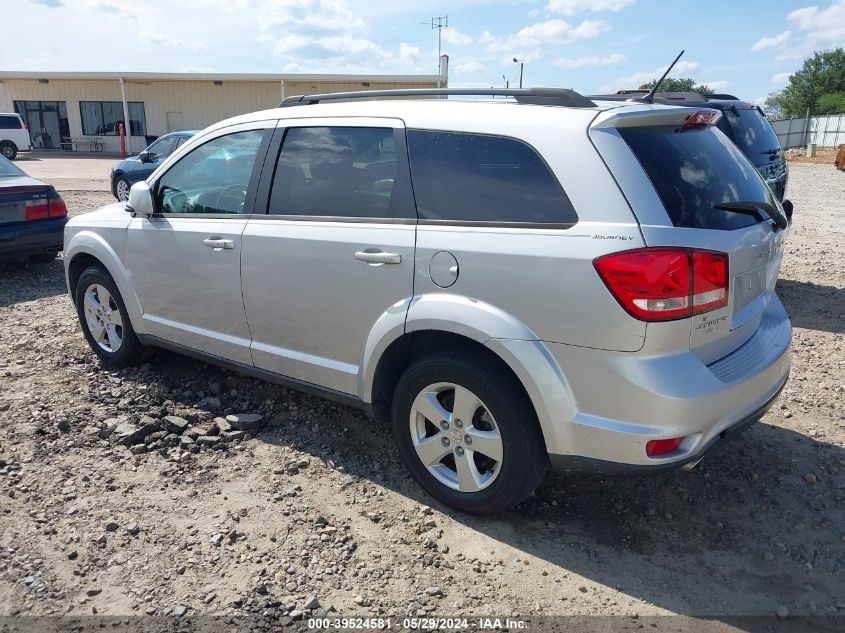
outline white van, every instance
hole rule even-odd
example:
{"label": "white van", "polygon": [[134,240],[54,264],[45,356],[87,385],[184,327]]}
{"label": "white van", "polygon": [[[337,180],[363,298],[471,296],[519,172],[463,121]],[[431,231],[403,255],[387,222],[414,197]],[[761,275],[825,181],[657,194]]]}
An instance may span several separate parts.
{"label": "white van", "polygon": [[14,160],[19,151],[31,151],[31,144],[29,132],[19,114],[15,113],[0,113],[0,155],[10,160]]}

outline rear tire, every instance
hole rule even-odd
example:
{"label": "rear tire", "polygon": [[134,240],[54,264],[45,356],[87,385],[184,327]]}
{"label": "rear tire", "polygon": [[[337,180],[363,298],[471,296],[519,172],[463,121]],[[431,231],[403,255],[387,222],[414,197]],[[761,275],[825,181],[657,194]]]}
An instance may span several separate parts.
{"label": "rear tire", "polygon": [[115,179],[114,189],[115,197],[122,202],[128,201],[131,185],[128,179],[124,174]]}
{"label": "rear tire", "polygon": [[85,337],[91,348],[104,365],[120,368],[140,363],[148,358],[150,352],[137,338],[117,286],[108,272],[101,266],[91,266],[82,272],[77,282],[74,292],[77,314]]}
{"label": "rear tire", "polygon": [[14,160],[16,157],[18,152],[18,148],[10,141],[4,141],[0,143],[0,154],[9,160]]}
{"label": "rear tire", "polygon": [[437,353],[414,362],[402,375],[394,393],[392,408],[393,430],[400,454],[414,477],[427,492],[443,503],[464,512],[481,515],[494,514],[508,511],[531,494],[544,477],[548,462],[547,452],[532,405],[511,374],[485,355],[469,349]]}

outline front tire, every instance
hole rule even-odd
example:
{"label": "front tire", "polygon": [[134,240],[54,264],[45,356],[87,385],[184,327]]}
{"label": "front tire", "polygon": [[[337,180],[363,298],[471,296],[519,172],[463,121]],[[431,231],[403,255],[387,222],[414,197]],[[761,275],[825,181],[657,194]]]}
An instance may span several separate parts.
{"label": "front tire", "polygon": [[115,196],[119,201],[124,202],[128,201],[131,185],[128,179],[124,174],[116,178],[114,188]]}
{"label": "front tire", "polygon": [[0,143],[0,154],[9,160],[14,160],[17,155],[18,150],[14,143],[9,141],[5,141]]}
{"label": "front tire", "polygon": [[532,493],[545,475],[548,459],[536,416],[526,395],[509,372],[488,356],[471,350],[457,350],[434,354],[414,362],[401,377],[394,394],[392,409],[393,430],[401,456],[414,477],[426,491],[441,502],[467,513],[483,515],[508,511]]}
{"label": "front tire", "polygon": [[148,352],[138,339],[131,324],[125,305],[114,281],[108,272],[102,266],[92,266],[83,271],[77,282],[74,295],[78,317],[85,337],[91,348],[100,359],[104,365],[120,368],[140,363],[147,358]]}

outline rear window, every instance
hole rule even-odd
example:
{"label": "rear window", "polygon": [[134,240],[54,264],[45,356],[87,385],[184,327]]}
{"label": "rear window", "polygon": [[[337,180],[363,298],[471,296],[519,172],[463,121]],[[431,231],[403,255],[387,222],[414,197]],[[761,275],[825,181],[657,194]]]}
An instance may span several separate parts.
{"label": "rear window", "polygon": [[754,167],[736,145],[719,130],[712,128],[677,133],[677,127],[638,127],[620,128],[619,132],[632,150],[650,179],[672,222],[675,227],[730,230],[749,226],[759,221],[755,217],[717,208],[713,205],[742,202],[764,203],[777,207],[771,192]]}
{"label": "rear window", "polygon": [[9,115],[0,115],[0,129],[22,129],[22,124],[21,119],[17,116]]}
{"label": "rear window", "polygon": [[723,113],[723,119],[730,130],[732,139],[756,165],[768,161],[769,152],[780,147],[777,137],[768,121],[755,109],[740,109],[724,108]]}
{"label": "rear window", "polygon": [[24,172],[14,165],[7,159],[3,156],[0,156],[0,178],[9,177],[14,177],[23,176],[26,174]]}
{"label": "rear window", "polygon": [[408,130],[408,145],[413,183],[418,212],[421,219],[457,222],[525,223],[572,226],[577,220],[577,215],[560,185],[536,151],[523,142],[510,138],[475,134],[432,131]]}

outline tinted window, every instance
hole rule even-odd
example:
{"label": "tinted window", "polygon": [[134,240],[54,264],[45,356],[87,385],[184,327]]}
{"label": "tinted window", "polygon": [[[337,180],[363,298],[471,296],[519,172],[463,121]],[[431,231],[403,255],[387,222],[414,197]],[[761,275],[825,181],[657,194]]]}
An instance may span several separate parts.
{"label": "tinted window", "polygon": [[[119,124],[124,122],[122,101],[80,101],[80,111],[84,135],[119,135]],[[142,136],[146,135],[145,111],[143,102],[128,102],[128,109],[132,136]],[[126,130],[127,135],[131,130]]]}
{"label": "tinted window", "polygon": [[730,135],[735,142],[756,165],[768,161],[768,151],[779,148],[780,144],[770,124],[756,109],[739,109],[725,108],[723,112],[723,117],[731,131]]}
{"label": "tinted window", "polygon": [[272,187],[269,210],[270,214],[376,218],[401,217],[413,217],[414,213],[409,194],[407,170],[400,167],[397,155],[394,130],[390,128],[338,127],[295,127],[287,130],[280,154]]}
{"label": "tinted window", "polygon": [[631,148],[654,186],[674,226],[691,228],[732,229],[748,226],[759,221],[755,217],[714,208],[717,204],[733,202],[760,202],[777,206],[776,201],[757,171],[740,150],[721,131],[711,128],[678,133],[674,127],[621,127],[619,132]]}
{"label": "tinted window", "polygon": [[0,115],[0,129],[20,129],[22,126],[21,120],[16,116]]}
{"label": "tinted window", "polygon": [[265,130],[251,130],[219,137],[196,148],[178,161],[157,182],[157,210],[163,213],[250,213],[244,206],[254,164]]}
{"label": "tinted window", "polygon": [[471,134],[409,130],[408,142],[414,193],[420,218],[432,220],[568,224],[578,221],[574,209],[557,181],[543,161],[530,146],[514,139]]}

